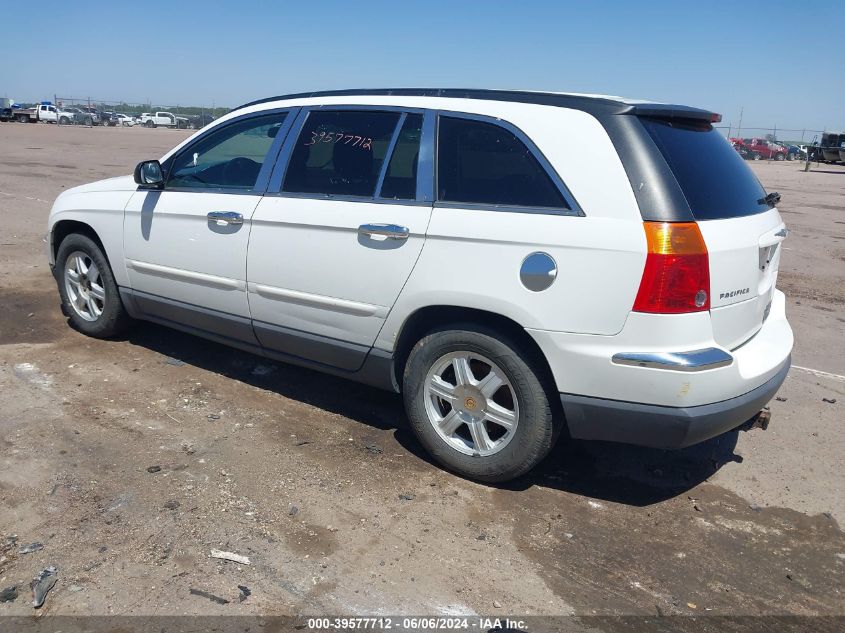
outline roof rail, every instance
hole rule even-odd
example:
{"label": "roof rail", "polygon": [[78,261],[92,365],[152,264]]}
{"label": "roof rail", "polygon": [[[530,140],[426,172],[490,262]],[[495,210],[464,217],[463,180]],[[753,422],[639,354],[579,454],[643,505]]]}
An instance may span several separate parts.
{"label": "roof rail", "polygon": [[668,118],[701,119],[713,122],[721,120],[721,116],[709,111],[680,105],[652,103],[639,103],[633,104],[614,97],[562,93],[488,89],[434,88],[379,88],[377,89],[344,89],[298,93],[276,96],[253,101],[234,108],[232,111],[275,101],[322,97],[375,96],[409,96],[455,98],[506,101],[565,107],[586,111],[591,113],[600,111],[604,114],[630,114]]}

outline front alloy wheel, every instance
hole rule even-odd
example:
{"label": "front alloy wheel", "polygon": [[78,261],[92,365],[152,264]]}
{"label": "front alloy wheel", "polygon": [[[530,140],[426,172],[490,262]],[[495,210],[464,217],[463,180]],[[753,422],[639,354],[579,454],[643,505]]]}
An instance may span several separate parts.
{"label": "front alloy wheel", "polygon": [[102,315],[106,300],[106,293],[99,269],[90,256],[81,251],[74,251],[66,260],[64,272],[65,287],[70,306],[79,317],[88,322],[94,322]]}
{"label": "front alloy wheel", "polygon": [[130,326],[132,321],[124,307],[111,268],[100,246],[87,235],[71,234],[62,240],[57,252],[55,272],[65,314],[76,328],[87,335],[99,338],[108,338],[121,334]]}

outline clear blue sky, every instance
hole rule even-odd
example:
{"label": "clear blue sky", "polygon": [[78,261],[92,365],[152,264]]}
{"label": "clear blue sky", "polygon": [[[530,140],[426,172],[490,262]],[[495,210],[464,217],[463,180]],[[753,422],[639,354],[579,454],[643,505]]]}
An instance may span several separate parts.
{"label": "clear blue sky", "polygon": [[845,128],[845,45],[838,34],[845,23],[845,0],[747,0],[742,2],[665,0],[571,2],[535,0],[470,2],[432,0],[272,2],[239,1],[87,2],[40,0],[28,11],[3,11],[0,26],[4,62],[0,66],[0,94],[26,101],[62,96],[168,104],[233,106],[255,98],[305,90],[357,87],[500,87],[615,94],[695,105],[719,111],[734,126],[744,105],[743,124],[789,128]]}

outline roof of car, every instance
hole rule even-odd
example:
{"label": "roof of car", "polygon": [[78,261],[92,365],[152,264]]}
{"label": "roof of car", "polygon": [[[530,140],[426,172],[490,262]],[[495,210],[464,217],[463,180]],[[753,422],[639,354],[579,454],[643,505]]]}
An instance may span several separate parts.
{"label": "roof of car", "polygon": [[574,93],[514,90],[441,88],[381,88],[379,89],[354,89],[319,91],[275,96],[250,102],[233,109],[233,111],[252,106],[276,101],[325,97],[389,96],[430,97],[504,101],[556,106],[582,110],[593,113],[600,111],[606,114],[636,114],[646,116],[657,116],[664,118],[706,119],[715,122],[722,118],[711,111],[681,105],[629,99],[615,96]]}

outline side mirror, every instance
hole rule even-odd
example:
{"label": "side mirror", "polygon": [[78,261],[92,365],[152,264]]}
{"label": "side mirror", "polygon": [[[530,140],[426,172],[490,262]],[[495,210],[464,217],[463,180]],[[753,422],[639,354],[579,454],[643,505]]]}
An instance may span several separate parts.
{"label": "side mirror", "polygon": [[164,185],[164,178],[160,162],[157,160],[151,160],[139,162],[134,171],[134,181],[138,184],[150,189],[162,189]]}

